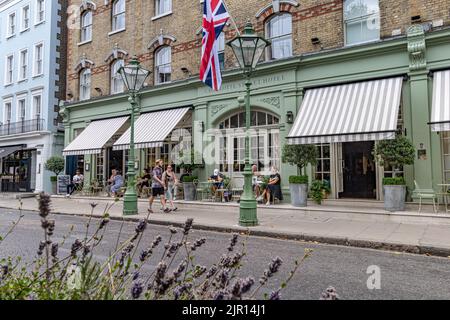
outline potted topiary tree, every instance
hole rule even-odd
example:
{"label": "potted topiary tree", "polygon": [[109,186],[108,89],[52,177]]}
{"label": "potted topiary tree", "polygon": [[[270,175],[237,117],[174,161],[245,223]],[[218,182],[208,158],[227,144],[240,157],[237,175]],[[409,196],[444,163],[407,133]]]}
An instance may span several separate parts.
{"label": "potted topiary tree", "polygon": [[394,174],[392,178],[383,178],[384,196],[384,200],[385,210],[390,211],[405,211],[406,187],[406,183],[404,177],[397,177],[397,173],[402,166],[414,164],[415,156],[415,149],[411,142],[406,137],[399,135],[393,140],[383,140],[376,144],[374,152],[377,161],[381,166],[388,165],[392,166]]}
{"label": "potted topiary tree", "polygon": [[308,184],[309,178],[306,174],[305,169],[309,164],[315,165],[318,157],[318,152],[316,146],[312,145],[285,145],[283,149],[282,159],[283,163],[287,163],[296,166],[298,171],[298,176],[289,176],[289,185],[291,196],[291,202],[294,207],[303,207],[307,206],[308,190]]}
{"label": "potted topiary tree", "polygon": [[64,158],[57,156],[52,156],[46,161],[45,165],[45,169],[54,173],[56,175],[50,177],[52,184],[52,190],[55,195],[57,192],[57,188],[56,184],[57,180],[57,176],[64,170],[65,165]]}
{"label": "potted topiary tree", "polygon": [[183,183],[184,199],[186,201],[195,201],[196,197],[196,183],[198,183],[198,176],[192,176],[192,174],[195,169],[204,168],[204,163],[203,159],[201,164],[194,164],[197,154],[198,158],[201,156],[192,149],[191,148],[190,159],[186,159],[185,155],[182,150],[179,154],[180,159],[182,159],[181,163],[178,166],[183,169],[186,175],[183,176],[182,185]]}

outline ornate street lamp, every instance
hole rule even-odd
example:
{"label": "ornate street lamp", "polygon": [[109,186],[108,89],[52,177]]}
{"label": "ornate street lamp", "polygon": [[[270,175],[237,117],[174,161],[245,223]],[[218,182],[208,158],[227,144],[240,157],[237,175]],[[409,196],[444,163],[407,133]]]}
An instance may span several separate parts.
{"label": "ornate street lamp", "polygon": [[129,98],[128,100],[131,105],[131,117],[130,140],[130,149],[128,159],[127,188],[124,197],[124,202],[123,215],[134,215],[138,214],[138,207],[135,180],[136,173],[135,172],[135,151],[134,136],[135,114],[139,108],[137,98],[138,93],[144,85],[145,81],[151,72],[141,67],[137,57],[135,55],[128,65],[119,68],[118,72],[121,76],[124,83],[128,91]]}
{"label": "ornate street lamp", "polygon": [[252,188],[252,173],[250,161],[250,138],[249,134],[251,121],[250,100],[251,80],[251,76],[267,46],[271,44],[269,41],[257,35],[254,30],[251,22],[247,21],[243,34],[237,36],[226,44],[232,48],[232,49],[244,74],[246,80],[245,84],[246,88],[246,99],[245,103],[246,125],[245,150],[244,188],[244,191],[240,201],[240,215],[239,224],[242,226],[254,226],[258,225],[257,212],[257,203]]}

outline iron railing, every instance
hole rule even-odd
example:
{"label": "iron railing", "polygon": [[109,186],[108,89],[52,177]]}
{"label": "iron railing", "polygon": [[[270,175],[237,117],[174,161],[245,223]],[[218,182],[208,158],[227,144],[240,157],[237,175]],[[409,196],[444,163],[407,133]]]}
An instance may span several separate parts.
{"label": "iron railing", "polygon": [[44,123],[44,119],[38,119],[27,120],[23,120],[18,122],[7,122],[0,125],[0,136],[4,136],[24,133],[37,131],[41,131],[45,130]]}

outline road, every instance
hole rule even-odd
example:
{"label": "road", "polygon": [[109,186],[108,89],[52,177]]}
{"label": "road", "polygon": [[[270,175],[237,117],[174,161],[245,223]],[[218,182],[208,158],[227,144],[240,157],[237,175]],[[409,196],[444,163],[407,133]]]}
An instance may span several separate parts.
{"label": "road", "polygon": [[[450,259],[329,245],[316,244],[269,238],[249,237],[247,241],[247,255],[239,276],[254,276],[257,280],[273,257],[278,256],[285,261],[280,273],[272,280],[265,291],[269,291],[286,278],[296,258],[302,257],[305,248],[314,249],[313,254],[302,266],[290,284],[282,293],[282,299],[318,299],[323,291],[330,285],[335,287],[342,299],[361,299],[365,300],[380,299],[450,299]],[[27,260],[31,260],[35,255],[43,233],[37,213],[23,211],[24,217],[13,233],[0,245],[0,257],[21,255]],[[228,245],[231,234],[194,230],[191,239],[203,237],[207,239],[206,244],[197,251],[196,263],[209,266],[217,261]],[[84,238],[86,218],[60,215],[52,215],[56,221],[55,240],[61,241],[73,225],[73,230],[63,250],[68,253],[67,249],[76,238]],[[122,222],[112,220],[107,229],[107,235],[98,255],[100,259],[105,258],[115,246]],[[0,209],[0,235],[4,235],[13,220],[18,219],[19,211]],[[169,232],[167,227],[150,225],[145,234],[142,243],[147,246],[157,234],[167,240]],[[367,272],[372,265],[380,271],[380,289],[368,290],[367,281],[370,276]],[[122,239],[133,234],[136,223],[127,222],[123,224]],[[153,269],[155,264],[148,267]]]}

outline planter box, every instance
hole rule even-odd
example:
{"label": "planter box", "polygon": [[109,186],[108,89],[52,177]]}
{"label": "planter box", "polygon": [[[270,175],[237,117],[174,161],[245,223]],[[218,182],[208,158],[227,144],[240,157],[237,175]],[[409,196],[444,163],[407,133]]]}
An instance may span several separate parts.
{"label": "planter box", "polygon": [[184,196],[184,200],[187,201],[195,201],[196,199],[196,186],[194,183],[190,182],[183,182]]}
{"label": "planter box", "polygon": [[308,193],[308,184],[290,184],[289,187],[290,188],[291,204],[295,207],[306,207],[307,205]]}
{"label": "planter box", "polygon": [[399,211],[405,211],[406,190],[406,186],[402,185],[384,185],[384,202],[385,210],[390,212]]}

